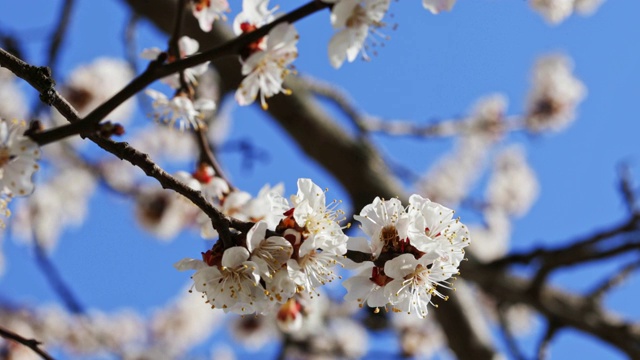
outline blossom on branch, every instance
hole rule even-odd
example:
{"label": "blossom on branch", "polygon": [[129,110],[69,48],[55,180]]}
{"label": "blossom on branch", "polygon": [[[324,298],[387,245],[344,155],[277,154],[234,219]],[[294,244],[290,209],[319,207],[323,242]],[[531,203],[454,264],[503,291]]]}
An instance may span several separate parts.
{"label": "blossom on branch", "polygon": [[240,105],[248,105],[254,102],[260,92],[261,107],[266,110],[268,106],[265,99],[280,93],[290,94],[290,90],[282,88],[285,75],[290,74],[289,66],[296,58],[298,54],[296,45],[299,38],[298,34],[292,24],[282,23],[273,28],[269,33],[266,39],[266,44],[263,50],[258,47],[242,62],[242,74],[246,75],[235,94],[235,98]]}
{"label": "blossom on branch", "polygon": [[[113,58],[99,58],[89,64],[78,67],[70,74],[60,92],[78,112],[80,116],[85,116],[102,104],[107,101],[126,86],[133,79],[134,74],[129,64],[124,60]],[[124,102],[111,112],[107,117],[119,123],[124,123],[128,120],[134,109],[135,102],[131,99]],[[54,120],[61,125],[68,122],[58,113],[54,111]]]}
{"label": "blossom on branch", "polygon": [[[204,293],[213,306],[237,313],[265,313],[279,307],[281,311],[294,310],[298,296],[314,296],[318,294],[316,288],[338,278],[333,269],[342,260],[347,249],[347,237],[338,223],[343,212],[334,209],[339,202],[334,202],[326,205],[324,191],[308,179],[298,179],[298,194],[292,196],[291,204],[268,188],[262,192],[264,198],[250,206],[238,207],[238,211],[247,211],[255,214],[273,212],[273,215],[262,215],[267,221],[257,220],[256,224],[236,241],[234,246],[225,249],[221,242],[216,243],[211,249],[202,254],[202,260],[185,259],[174,265],[180,270],[192,269],[197,271],[193,277],[196,290]],[[220,201],[226,205],[233,193],[224,195]],[[259,212],[252,208],[258,206],[263,207]],[[242,204],[251,203],[250,198]]]}
{"label": "blossom on branch", "polygon": [[215,104],[212,100],[206,99],[199,99],[194,102],[185,95],[178,94],[169,100],[163,93],[150,89],[144,92],[153,99],[152,105],[154,109],[153,119],[157,121],[172,126],[176,126],[182,131],[191,128],[197,129],[201,127],[201,122],[207,112],[215,110]]}
{"label": "blossom on branch", "polygon": [[[252,31],[269,23],[275,19],[274,13],[278,8],[277,6],[272,9],[268,9],[269,0],[243,0],[243,10],[235,17],[233,25],[234,32],[238,35]],[[262,46],[261,50],[264,50],[264,41],[257,42]]]}
{"label": "blossom on branch", "polygon": [[11,197],[28,195],[32,193],[35,187],[33,180],[33,175],[39,168],[37,161],[40,157],[40,153],[39,146],[31,139],[23,135],[27,125],[23,122],[0,119],[0,190],[3,194]]}
{"label": "blossom on branch", "polygon": [[339,30],[330,41],[328,51],[331,65],[335,68],[340,68],[345,60],[345,59],[352,63],[360,53],[366,59],[370,58],[364,51],[364,44],[370,34],[381,36],[377,29],[384,26],[382,20],[388,9],[390,4],[390,0],[341,0],[336,2],[336,0],[324,1],[335,3],[332,9],[331,18],[331,22],[334,29]]}
{"label": "blossom on branch", "polygon": [[[179,58],[181,59],[194,54],[199,50],[199,45],[198,41],[187,36],[182,36],[178,41]],[[209,62],[208,61],[199,65],[183,70],[185,78],[190,84],[197,84],[197,77],[203,74],[208,69]],[[140,56],[145,59],[153,61],[158,59],[158,57],[165,52],[156,47],[152,48],[144,49]],[[182,85],[180,81],[180,73],[175,73],[160,80],[175,89],[180,89]],[[167,62],[173,62],[179,60],[170,55]]]}
{"label": "blossom on branch", "polygon": [[398,199],[384,200],[377,198],[354,217],[362,224],[362,230],[370,237],[370,242],[363,238],[353,238],[349,240],[349,249],[369,256],[371,260],[362,262],[358,275],[346,280],[344,284],[348,291],[345,297],[346,301],[356,301],[362,306],[367,305],[377,308],[390,306],[392,311],[412,313],[422,318],[426,316],[431,299],[435,295],[446,300],[446,296],[439,292],[438,287],[450,288],[449,279],[458,273],[458,266],[464,258],[464,249],[469,243],[468,229],[457,219],[452,218],[454,211],[417,195],[411,195],[408,208],[403,207]]}
{"label": "blossom on branch", "polygon": [[201,29],[206,32],[211,31],[213,22],[219,18],[225,19],[224,13],[230,11],[227,0],[192,0],[192,10],[193,14],[198,20]]}

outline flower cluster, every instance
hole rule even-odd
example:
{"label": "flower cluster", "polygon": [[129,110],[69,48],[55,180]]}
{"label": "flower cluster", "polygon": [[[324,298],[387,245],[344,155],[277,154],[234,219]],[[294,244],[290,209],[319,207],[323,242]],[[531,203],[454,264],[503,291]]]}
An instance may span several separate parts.
{"label": "flower cluster", "polygon": [[357,275],[343,282],[348,291],[346,299],[377,308],[390,306],[392,311],[412,313],[423,319],[428,314],[428,305],[432,303],[432,296],[448,299],[437,287],[449,288],[451,278],[458,273],[458,266],[464,258],[464,249],[469,243],[468,229],[459,220],[453,217],[454,211],[417,195],[411,195],[408,208],[404,208],[398,199],[383,200],[377,197],[373,203],[364,207],[359,216],[355,216],[371,241],[361,238],[351,238],[348,245],[349,250],[363,254],[369,259],[359,264]]}
{"label": "flower cluster", "polygon": [[192,276],[196,290],[203,293],[212,307],[241,314],[268,312],[279,305],[284,318],[298,310],[297,300],[292,298],[299,293],[314,295],[318,286],[326,284],[338,277],[333,270],[347,251],[347,238],[338,222],[342,212],[334,209],[337,202],[326,205],[324,191],[309,179],[299,179],[298,192],[288,201],[271,193],[270,201],[263,202],[263,213],[275,212],[279,220],[276,226],[270,226],[268,221],[260,220],[232,247],[224,249],[220,241],[201,256],[203,260],[185,259],[174,265],[180,270],[193,269],[197,272]]}
{"label": "flower cluster", "polygon": [[403,311],[425,317],[432,296],[446,298],[437,287],[450,287],[449,279],[458,273],[458,267],[464,256],[464,248],[470,243],[467,228],[457,219],[453,218],[453,211],[418,195],[413,195],[406,209],[398,199],[384,200],[377,198],[355,217],[371,240],[360,237],[348,239],[339,223],[343,212],[334,208],[338,202],[326,204],[325,192],[309,179],[299,179],[298,192],[288,201],[269,189],[264,190],[255,200],[239,201],[229,198],[233,193],[216,193],[223,205],[228,200],[242,205],[235,214],[242,215],[252,208],[259,218],[247,234],[238,234],[235,245],[225,249],[222,242],[218,242],[209,250],[202,254],[202,260],[184,259],[175,265],[178,270],[197,270],[193,277],[195,289],[204,294],[212,307],[239,314],[266,313],[278,308],[278,324],[285,329],[296,328],[301,309],[300,296],[317,296],[318,287],[336,279],[335,266],[340,264],[358,269],[358,274],[343,283],[348,291],[345,299],[378,308],[390,306],[393,311]]}

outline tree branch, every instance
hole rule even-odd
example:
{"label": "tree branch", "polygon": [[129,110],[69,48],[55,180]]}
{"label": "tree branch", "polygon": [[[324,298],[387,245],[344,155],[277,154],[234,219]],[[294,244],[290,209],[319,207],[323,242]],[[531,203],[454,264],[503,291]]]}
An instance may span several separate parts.
{"label": "tree branch", "polygon": [[640,358],[640,324],[626,323],[618,317],[598,307],[593,307],[588,299],[548,286],[542,286],[539,296],[531,296],[527,291],[531,286],[531,280],[508,274],[499,268],[484,266],[474,259],[470,259],[462,268],[465,279],[476,282],[485,292],[495,297],[497,301],[508,303],[520,303],[528,305],[535,309],[550,321],[554,321],[563,326],[571,327],[600,339],[624,352],[631,358]]}
{"label": "tree branch", "polygon": [[41,342],[34,339],[27,339],[17,334],[2,327],[0,327],[0,336],[1,336],[9,340],[11,340],[21,344],[29,348],[36,353],[43,359],[48,360],[53,360],[55,359],[46,352],[40,348]]}

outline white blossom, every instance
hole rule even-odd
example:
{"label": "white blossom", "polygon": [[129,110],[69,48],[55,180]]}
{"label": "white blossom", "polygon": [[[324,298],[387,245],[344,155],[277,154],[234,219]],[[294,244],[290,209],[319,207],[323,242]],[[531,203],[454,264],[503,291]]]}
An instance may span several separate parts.
{"label": "white blossom", "polygon": [[409,211],[410,223],[408,231],[408,236],[412,246],[427,254],[427,256],[452,265],[457,268],[464,257],[464,247],[468,246],[469,242],[469,232],[465,225],[457,219],[453,217],[454,211],[444,206],[424,198],[419,195],[415,194],[409,198]]}
{"label": "white blossom", "polygon": [[237,246],[224,250],[220,263],[210,265],[203,261],[191,259],[184,259],[174,265],[179,270],[193,269],[197,272],[192,276],[196,290],[206,295],[210,304],[216,308],[220,308],[227,312],[232,312],[240,314],[248,314],[260,311],[267,301],[266,295],[259,284],[260,279],[258,265],[254,262],[249,260],[250,252],[244,247]]}
{"label": "white blossom", "polygon": [[384,200],[377,198],[363,209],[360,215],[354,218],[362,223],[362,229],[370,238],[370,242],[363,238],[350,238],[348,248],[354,253],[359,253],[363,260],[356,275],[344,281],[344,286],[348,289],[344,300],[357,302],[361,306],[366,305],[377,308],[391,306],[392,310],[413,313],[422,318],[426,315],[433,295],[447,299],[437,288],[441,287],[450,288],[449,279],[458,272],[458,267],[464,256],[464,249],[469,243],[469,234],[467,228],[458,219],[454,219],[452,210],[415,194],[410,197],[408,209],[403,208],[398,199]]}
{"label": "white blossom", "polygon": [[489,181],[487,189],[487,201],[491,206],[499,208],[509,214],[520,216],[524,215],[530,208],[537,197],[539,189],[539,186],[534,172],[527,162],[522,149],[518,147],[510,147],[503,150],[495,160],[494,171]]}
{"label": "white blossom", "polygon": [[136,217],[139,223],[148,231],[152,233],[161,240],[168,241],[176,237],[178,233],[194,222],[198,213],[198,208],[178,194],[153,186],[155,187],[143,187],[136,198]]}
{"label": "white blossom", "polygon": [[571,15],[574,11],[586,16],[593,14],[605,0],[530,0],[530,4],[533,9],[541,13],[547,22],[554,25],[563,21]]}
{"label": "white blossom", "polygon": [[201,29],[205,32],[211,31],[213,22],[219,18],[225,19],[224,13],[229,11],[229,6],[227,0],[192,0],[192,10],[193,14],[197,19]]}
{"label": "white blossom", "polygon": [[37,162],[40,157],[40,150],[38,145],[31,139],[23,135],[27,125],[23,122],[13,121],[7,121],[0,118],[0,191],[4,194],[15,197],[28,195],[32,193],[35,187],[33,180],[33,175],[40,168]]}
{"label": "white blossom", "polygon": [[456,2],[456,0],[422,0],[424,8],[428,10],[434,14],[437,14],[443,11],[451,11],[451,10]]}
{"label": "white blossom", "polygon": [[[233,24],[234,32],[238,35],[255,30],[269,23],[275,19],[274,13],[277,9],[277,7],[268,10],[269,0],[243,0],[242,5],[242,11],[235,18]],[[259,41],[257,44],[261,50],[264,50],[264,41]]]}
{"label": "white blossom", "polygon": [[293,250],[291,244],[281,236],[274,236],[266,237],[268,223],[260,221],[255,224],[247,233],[247,248],[251,255],[251,260],[257,264],[260,270],[262,277],[268,279],[272,278],[283,266],[291,256]]}
{"label": "white blossom", "polygon": [[[85,116],[100,105],[108,100],[128,84],[133,79],[134,74],[128,63],[123,60],[111,58],[98,58],[90,64],[78,67],[70,75],[61,90],[61,93],[78,112],[80,116]],[[124,102],[109,114],[107,118],[124,124],[130,117],[133,111],[135,104],[135,100],[131,99]],[[66,120],[61,119],[61,115],[55,113],[55,120],[59,123],[66,123]]]}
{"label": "white blossom", "polygon": [[490,137],[481,134],[479,135],[466,136],[461,138],[452,153],[446,154],[433,165],[428,171],[425,177],[418,182],[417,187],[420,193],[435,201],[443,203],[449,206],[455,206],[465,198],[480,175],[486,161],[487,155],[494,140]]}
{"label": "white blossom", "polygon": [[530,6],[535,10],[541,13],[548,22],[552,24],[557,24],[561,22],[572,14],[575,0],[530,0]]}
{"label": "white blossom", "polygon": [[365,59],[369,59],[363,49],[366,40],[370,33],[378,35],[379,34],[377,29],[385,25],[381,22],[389,7],[390,0],[341,0],[332,5],[331,22],[334,29],[339,30],[330,41],[328,51],[331,65],[335,68],[340,68],[345,60],[353,62],[361,52]]}
{"label": "white blossom", "polygon": [[576,0],[574,5],[575,11],[583,15],[590,15],[597,11],[599,7],[603,4],[605,0]]}
{"label": "white blossom", "polygon": [[84,220],[88,211],[88,205],[96,185],[94,176],[85,169],[74,167],[62,169],[46,182],[39,186],[32,196],[19,203],[13,218],[11,230],[20,238],[28,242],[35,240],[46,249],[54,248],[63,230],[67,227],[80,225]]}
{"label": "white blossom", "polygon": [[162,93],[148,88],[145,93],[153,99],[153,105],[154,111],[153,115],[154,120],[158,121],[172,127],[177,126],[181,131],[190,128],[198,129],[202,126],[201,122],[207,112],[215,110],[215,104],[212,100],[206,99],[199,99],[194,102],[187,97],[179,94],[169,99]]}
{"label": "white blossom", "polygon": [[290,93],[290,91],[282,87],[285,76],[289,73],[288,66],[294,61],[297,56],[297,48],[296,46],[299,36],[293,25],[286,23],[281,23],[274,27],[268,34],[264,50],[258,50],[252,53],[247,59],[242,62],[242,74],[246,76],[243,80],[235,94],[235,98],[240,105],[248,105],[254,102],[260,92],[260,102],[263,109],[267,109],[266,99],[282,92],[286,94]]}
{"label": "white blossom", "polygon": [[0,67],[0,118],[9,119],[17,119],[26,118],[28,110],[26,100],[24,95],[17,84],[16,80],[17,78],[10,70]]}
{"label": "white blossom", "polygon": [[[187,36],[182,36],[178,41],[179,55],[180,59],[187,57],[196,53],[199,48],[199,43],[194,39]],[[203,74],[208,69],[209,62],[205,62],[196,66],[183,70],[185,78],[190,84],[197,84],[197,77]],[[180,75],[179,73],[175,73],[160,80],[175,89],[181,88]],[[142,58],[153,61],[157,59],[159,55],[164,52],[158,48],[150,48],[148,49],[144,49],[141,55]],[[169,57],[168,62],[172,62],[178,60],[171,57]]]}
{"label": "white blossom", "polygon": [[489,207],[484,213],[484,224],[481,226],[476,225],[469,228],[471,233],[472,231],[474,239],[469,248],[469,249],[477,259],[486,263],[506,255],[509,249],[511,233],[511,223],[508,215],[501,210]]}
{"label": "white blossom", "polygon": [[213,311],[208,305],[201,301],[201,297],[193,293],[184,291],[179,297],[154,313],[150,319],[149,326],[154,342],[153,347],[161,350],[166,354],[171,354],[176,357],[184,353],[193,346],[201,343],[208,338],[213,331],[222,323],[222,313]]}
{"label": "white blossom", "polygon": [[582,82],[572,74],[573,65],[570,59],[561,55],[548,55],[538,60],[533,73],[533,83],[528,98],[527,114],[525,122],[527,129],[533,132],[539,132],[548,130],[557,131],[564,129],[575,119],[575,109],[586,95],[586,89]]}

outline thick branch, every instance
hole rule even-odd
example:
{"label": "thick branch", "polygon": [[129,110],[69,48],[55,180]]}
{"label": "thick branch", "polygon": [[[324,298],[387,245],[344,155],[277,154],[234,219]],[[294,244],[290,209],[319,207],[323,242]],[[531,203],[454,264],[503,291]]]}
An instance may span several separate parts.
{"label": "thick branch", "polygon": [[536,297],[529,295],[527,291],[531,285],[531,281],[520,277],[508,274],[500,269],[483,266],[472,259],[462,269],[465,279],[476,282],[484,291],[493,296],[500,302],[511,303],[521,303],[531,306],[552,322],[571,327],[596,337],[618,348],[632,358],[640,358],[640,324],[630,324],[598,307],[594,307],[587,298],[569,293],[549,286],[543,286],[540,291],[540,295]]}

